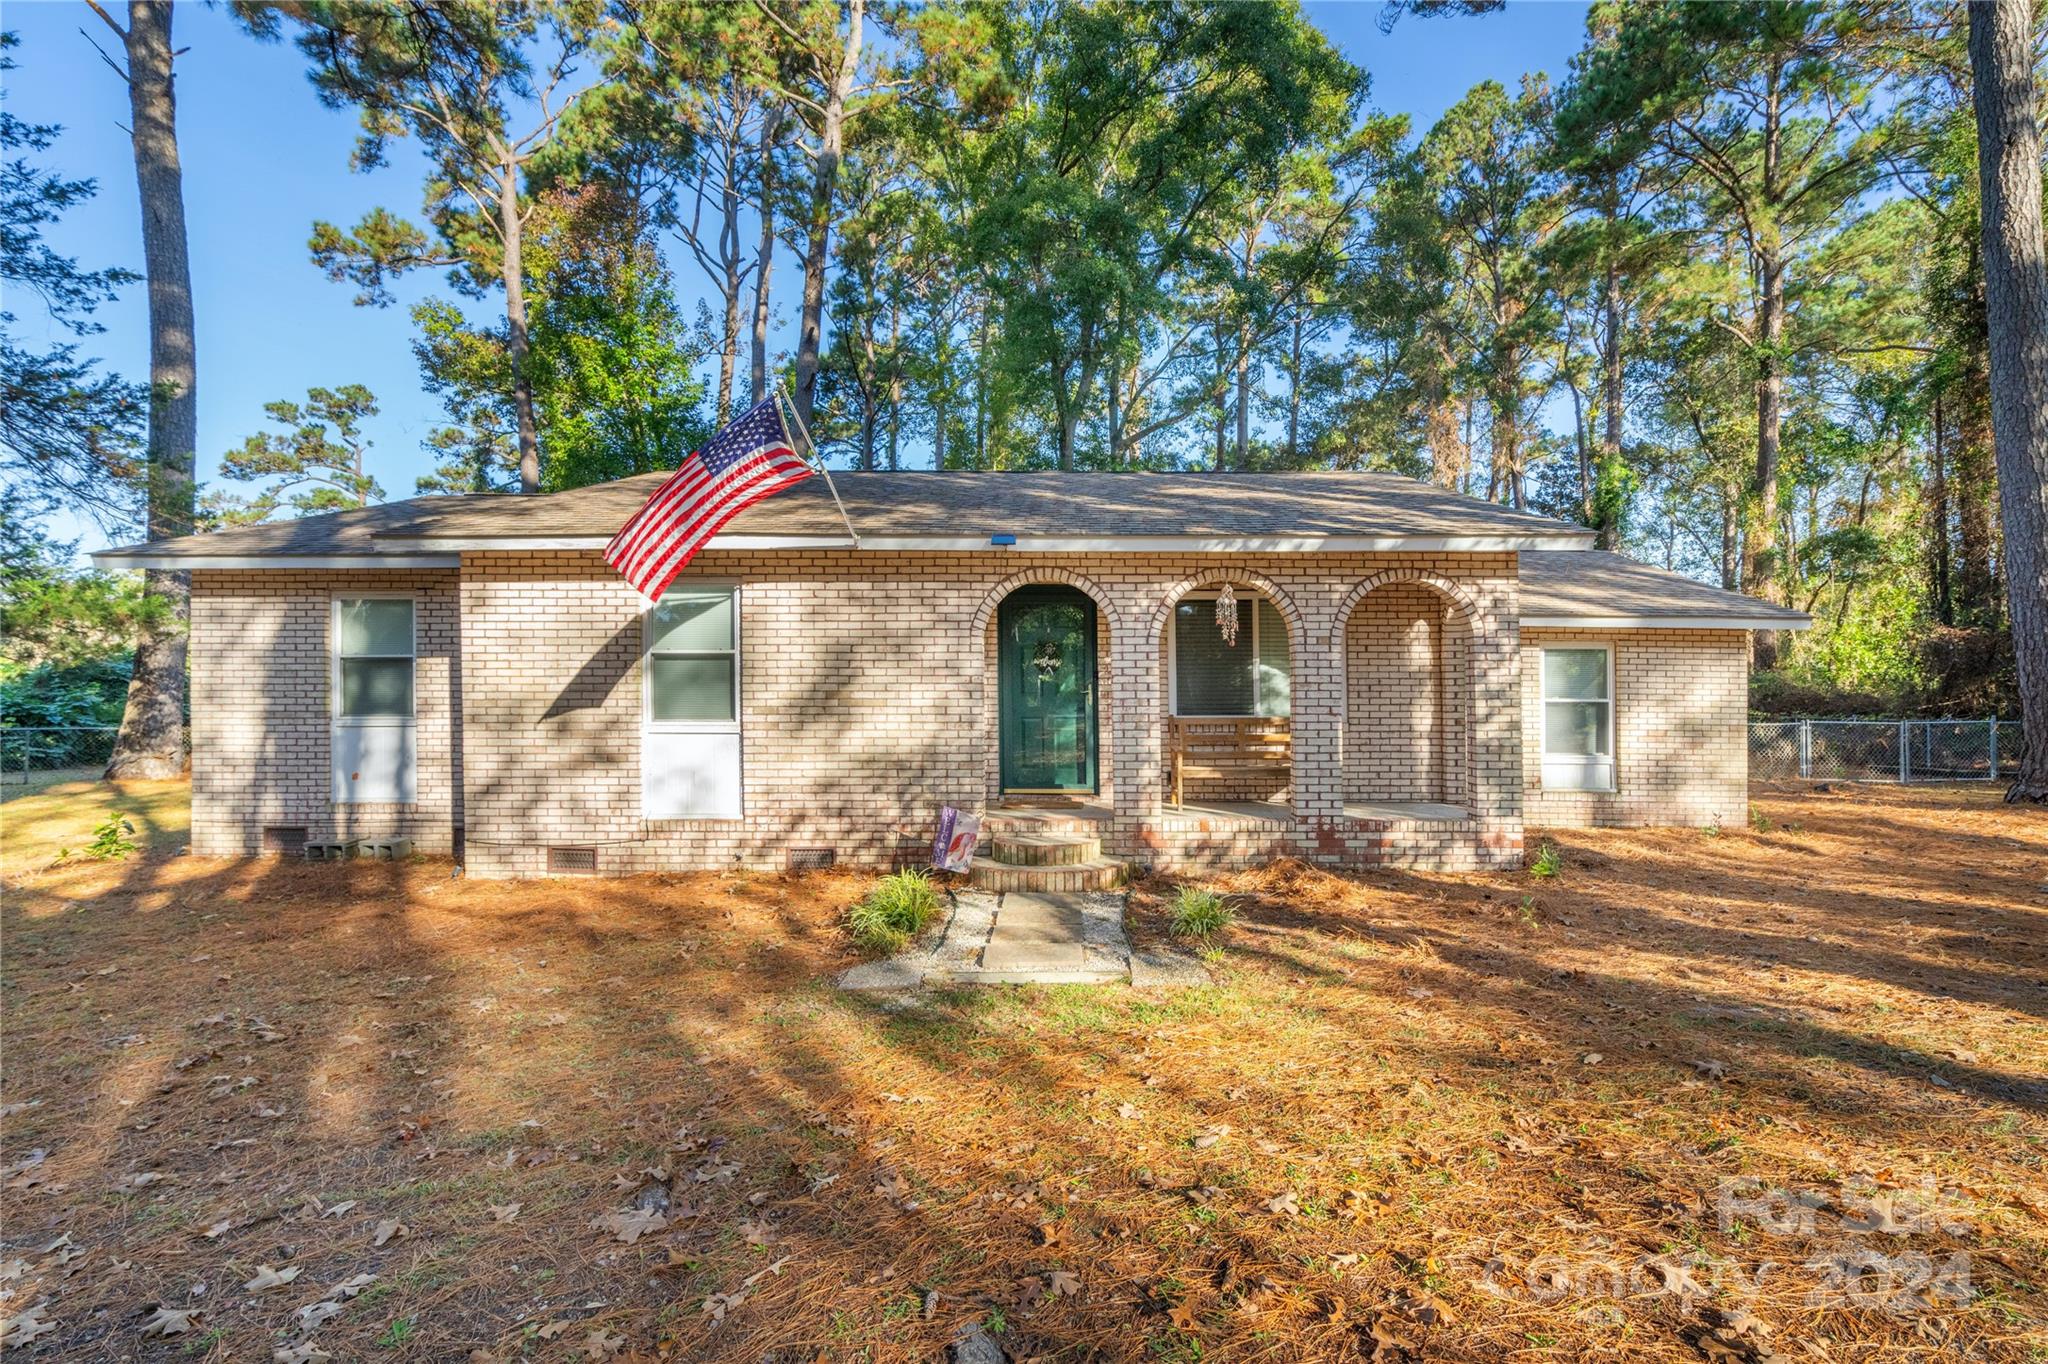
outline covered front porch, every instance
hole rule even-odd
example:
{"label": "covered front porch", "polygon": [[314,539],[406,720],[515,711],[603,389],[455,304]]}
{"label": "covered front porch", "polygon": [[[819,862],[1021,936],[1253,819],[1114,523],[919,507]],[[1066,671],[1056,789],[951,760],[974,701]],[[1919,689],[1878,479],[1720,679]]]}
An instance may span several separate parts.
{"label": "covered front porch", "polygon": [[1496,666],[1514,651],[1490,638],[1499,627],[1455,581],[1422,571],[1379,571],[1348,582],[1277,579],[1249,569],[1206,569],[1144,604],[1077,575],[1010,585],[986,606],[990,751],[985,819],[992,832],[1086,839],[1107,858],[1162,868],[1216,868],[1292,856],[1332,865],[1482,865],[1519,853],[1519,799],[1510,781],[1520,757],[1492,751],[1517,740],[1515,711],[1479,724],[1473,699],[1486,691],[1490,706],[1519,697],[1516,679]]}

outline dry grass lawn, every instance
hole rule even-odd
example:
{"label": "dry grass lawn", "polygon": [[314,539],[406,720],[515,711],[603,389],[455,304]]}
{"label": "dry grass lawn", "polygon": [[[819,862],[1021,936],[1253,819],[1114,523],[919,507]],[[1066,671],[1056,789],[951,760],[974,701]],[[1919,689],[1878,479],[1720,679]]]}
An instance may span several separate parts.
{"label": "dry grass lawn", "polygon": [[[982,1323],[1018,1360],[2048,1359],[2048,814],[1999,806],[1986,790],[1760,792],[1753,828],[1556,833],[1559,874],[1331,876],[1291,865],[1223,880],[1241,916],[1214,948],[1216,987],[1160,996],[1102,987],[943,993],[911,1002],[838,996],[822,982],[852,958],[835,924],[860,877],[653,876],[621,881],[461,882],[445,861],[329,866],[182,857],[182,788],[69,784],[6,802],[0,1308],[22,1359],[933,1359],[965,1324]],[[122,861],[72,858],[111,804],[128,812],[147,848]],[[1134,892],[1133,928],[1156,932],[1169,886]]]}

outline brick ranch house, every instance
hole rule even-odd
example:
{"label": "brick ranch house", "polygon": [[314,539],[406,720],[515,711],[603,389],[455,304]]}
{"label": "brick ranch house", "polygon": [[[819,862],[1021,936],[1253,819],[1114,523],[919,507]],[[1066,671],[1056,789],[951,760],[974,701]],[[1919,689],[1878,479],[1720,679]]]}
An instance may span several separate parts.
{"label": "brick ranch house", "polygon": [[1095,835],[1106,860],[1210,868],[1291,854],[1333,866],[1516,866],[1528,825],[1705,824],[1745,815],[1748,631],[1805,626],[1804,616],[1594,549],[1586,530],[1382,473],[1218,474],[913,473],[838,474],[856,543],[819,478],[742,512],[652,608],[603,563],[599,549],[660,481],[657,474],[551,495],[437,497],[107,551],[101,565],[190,571],[193,851],[225,856],[364,838],[403,838],[489,877],[905,860],[927,847],[941,805]]}

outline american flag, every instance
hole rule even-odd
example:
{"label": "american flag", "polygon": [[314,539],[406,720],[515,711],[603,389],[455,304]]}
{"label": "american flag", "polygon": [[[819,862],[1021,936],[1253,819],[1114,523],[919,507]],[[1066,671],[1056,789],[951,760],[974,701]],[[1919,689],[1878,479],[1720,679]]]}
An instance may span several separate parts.
{"label": "american flag", "polygon": [[771,395],[714,435],[701,451],[693,452],[607,544],[603,557],[648,599],[655,601],[712,536],[744,509],[809,477],[813,470],[793,450],[776,395]]}

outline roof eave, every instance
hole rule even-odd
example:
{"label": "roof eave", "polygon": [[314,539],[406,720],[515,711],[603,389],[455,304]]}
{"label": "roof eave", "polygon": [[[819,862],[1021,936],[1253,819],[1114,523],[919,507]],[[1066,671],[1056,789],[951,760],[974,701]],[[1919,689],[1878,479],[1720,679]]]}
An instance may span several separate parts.
{"label": "roof eave", "polygon": [[[1504,534],[1353,536],[1038,536],[1019,534],[1011,544],[995,545],[989,536],[869,536],[856,541],[845,535],[719,535],[707,542],[707,549],[854,548],[871,552],[978,552],[996,549],[1011,553],[1129,553],[1152,552],[1236,553],[1475,552],[1508,552],[1585,549],[1593,546],[1593,534],[1521,532]],[[605,536],[378,536],[381,545],[393,552],[481,552],[602,549],[611,539]]]}
{"label": "roof eave", "polygon": [[1782,616],[1714,614],[1704,612],[1697,614],[1615,615],[1525,614],[1520,619],[1521,628],[1591,629],[1602,630],[1671,629],[1744,630],[1768,629],[1803,630],[1811,627],[1812,619],[1804,614]]}

